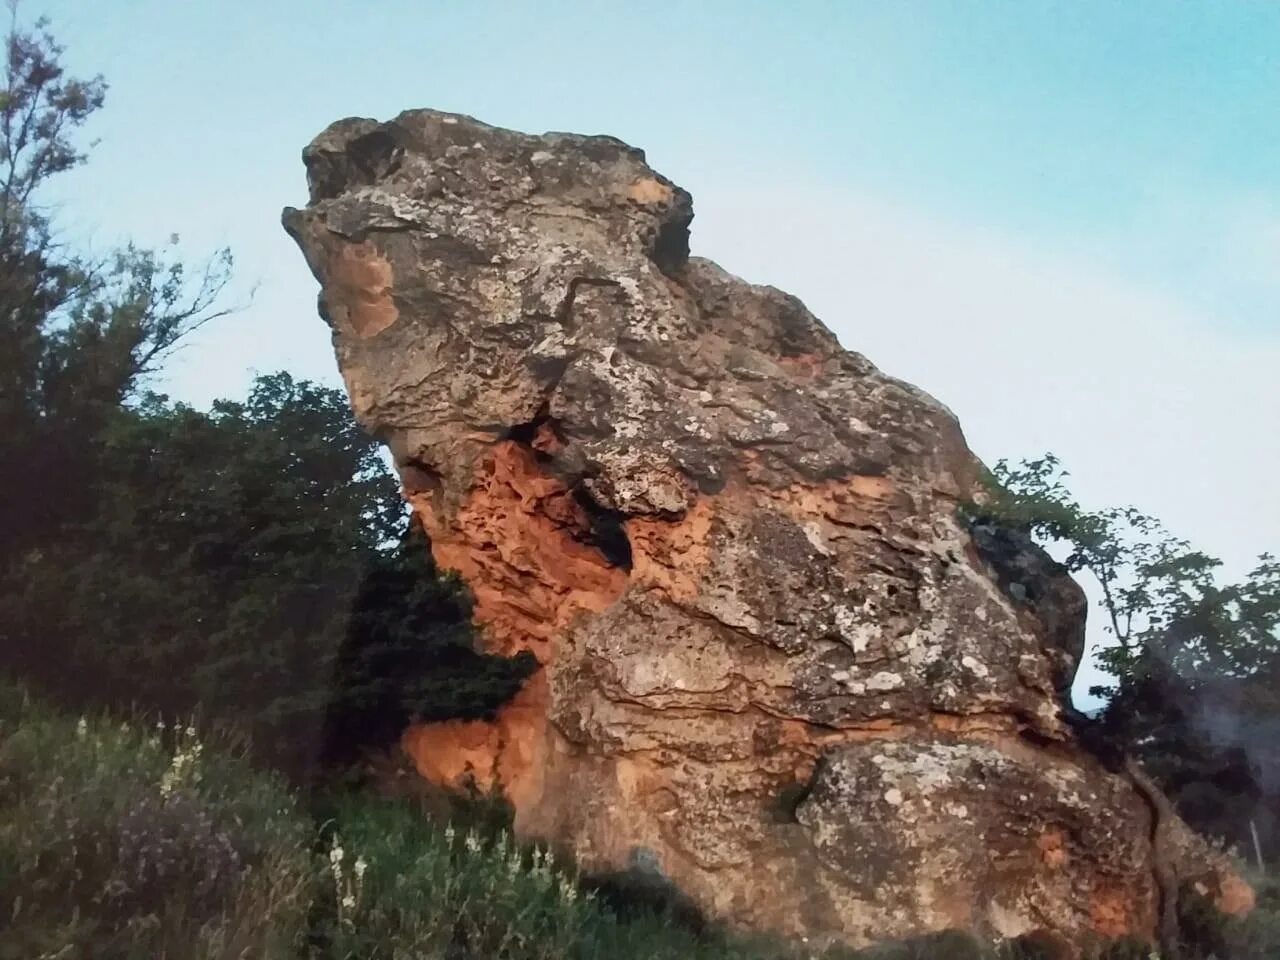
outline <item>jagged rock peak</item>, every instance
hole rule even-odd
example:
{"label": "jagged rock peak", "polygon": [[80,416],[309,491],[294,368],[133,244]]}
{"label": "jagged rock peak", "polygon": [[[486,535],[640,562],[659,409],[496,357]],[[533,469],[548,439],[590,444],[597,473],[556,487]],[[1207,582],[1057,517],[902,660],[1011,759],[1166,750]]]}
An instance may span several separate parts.
{"label": "jagged rock peak", "polygon": [[[437,560],[469,581],[490,649],[534,652],[542,667],[494,721],[414,725],[402,742],[427,779],[502,788],[515,806],[517,831],[567,845],[587,869],[621,869],[642,861],[712,914],[736,924],[853,943],[957,926],[1000,937],[1042,931],[1069,939],[1153,933],[1160,893],[1154,881],[1153,807],[1127,777],[1107,770],[1072,739],[1060,700],[1082,652],[1085,600],[1069,576],[1022,537],[961,522],[956,506],[974,493],[978,466],[948,409],[843,348],[794,296],[743,281],[689,252],[690,195],[648,167],[642,152],[610,137],[519,134],[457,115],[418,109],[386,123],[351,118],[330,126],[304,151],[311,201],[283,218],[322,286],[321,303],[357,417],[392,448],[408,500],[430,535]],[[1178,861],[1238,906],[1248,890],[1188,840]]]}

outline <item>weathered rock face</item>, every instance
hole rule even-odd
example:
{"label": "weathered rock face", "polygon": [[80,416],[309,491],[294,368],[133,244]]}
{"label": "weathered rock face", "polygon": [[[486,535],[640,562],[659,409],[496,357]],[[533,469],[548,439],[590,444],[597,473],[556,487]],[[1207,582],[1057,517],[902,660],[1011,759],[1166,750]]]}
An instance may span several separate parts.
{"label": "weathered rock face", "polygon": [[1074,583],[1033,547],[984,528],[974,537],[957,518],[957,502],[974,494],[977,466],[951,413],[935,400],[844,349],[795,297],[746,283],[688,252],[691,197],[647,166],[641,152],[609,137],[527,136],[436,111],[412,111],[387,124],[352,119],[332,125],[305,150],[312,202],[284,219],[323,287],[321,305],[358,418],[388,443],[441,564],[462,572],[494,651],[533,650],[543,668],[493,722],[429,724],[407,730],[403,744],[427,778],[502,787],[515,805],[518,831],[564,843],[588,869],[651,864],[714,915],[754,927],[858,942],[956,926],[1007,936],[1043,929],[1078,938],[1152,932],[1159,898],[1152,879],[1152,811],[1141,794],[1075,746],[1058,701],[1082,650],[1084,601]]}

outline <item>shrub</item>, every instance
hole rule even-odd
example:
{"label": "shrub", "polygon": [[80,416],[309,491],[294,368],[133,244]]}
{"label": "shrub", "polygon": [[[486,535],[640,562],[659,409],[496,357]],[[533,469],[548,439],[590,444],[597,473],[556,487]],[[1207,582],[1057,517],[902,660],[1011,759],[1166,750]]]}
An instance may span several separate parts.
{"label": "shrub", "polygon": [[175,890],[188,891],[196,905],[211,906],[225,904],[239,877],[241,858],[229,833],[215,825],[204,803],[187,791],[176,791],[165,797],[143,792],[120,820],[116,838],[116,870],[128,882],[121,892],[141,909],[170,897]]}
{"label": "shrub", "polygon": [[281,783],[220,750],[206,752],[192,728],[169,729],[103,720],[75,720],[51,713],[14,686],[0,685],[0,909],[9,922],[0,941],[0,958],[77,954],[116,958],[169,956],[200,958],[293,956],[302,936],[313,875],[310,827]]}

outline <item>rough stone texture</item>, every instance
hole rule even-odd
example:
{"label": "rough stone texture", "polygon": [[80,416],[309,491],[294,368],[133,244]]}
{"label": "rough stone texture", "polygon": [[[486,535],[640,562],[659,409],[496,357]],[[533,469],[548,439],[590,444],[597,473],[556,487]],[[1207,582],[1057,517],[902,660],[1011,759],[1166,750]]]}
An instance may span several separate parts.
{"label": "rough stone texture", "polygon": [[1029,543],[957,520],[957,502],[974,494],[977,466],[950,411],[849,351],[791,295],[745,282],[688,253],[691,197],[647,166],[642,152],[609,137],[515,134],[460,116],[419,110],[385,123],[352,119],[333,124],[304,151],[312,201],[284,218],[323,288],[320,303],[357,416],[393,450],[410,504],[423,520],[439,561],[467,578],[492,650],[533,650],[543,667],[495,721],[422,725],[405,732],[404,746],[428,779],[502,787],[514,802],[518,832],[562,842],[591,870],[649,862],[707,910],[734,923],[856,943],[956,926],[1005,937],[1043,929],[1073,938],[1153,933],[1159,896],[1152,878],[1152,808],[1126,778],[1106,771],[1074,743],[1058,703],[1082,649],[1084,602],[1076,585]]}

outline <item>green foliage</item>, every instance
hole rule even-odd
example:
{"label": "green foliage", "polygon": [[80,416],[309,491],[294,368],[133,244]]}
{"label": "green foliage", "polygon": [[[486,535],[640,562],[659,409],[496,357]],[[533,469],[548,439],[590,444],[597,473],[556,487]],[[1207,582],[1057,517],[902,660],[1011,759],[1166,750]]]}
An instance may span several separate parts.
{"label": "green foliage", "polygon": [[350,757],[355,748],[394,740],[409,722],[482,718],[510,699],[538,665],[532,654],[525,651],[511,659],[477,653],[468,599],[457,576],[440,576],[434,566],[426,536],[415,522],[394,549],[375,553],[351,605],[345,644],[337,660],[334,697],[326,743],[335,761]]}
{"label": "green foliage", "polygon": [[99,720],[79,721],[49,711],[17,687],[0,685],[0,912],[7,920],[0,937],[0,958],[78,955],[108,958],[297,956],[316,872],[309,829],[293,798],[278,779],[252,771],[241,759],[222,749],[206,749],[192,730]]}
{"label": "green foliage", "polygon": [[72,703],[135,704],[176,715],[195,712],[250,733],[260,756],[298,775],[309,775],[319,761],[349,761],[360,749],[392,741],[410,720],[482,716],[510,697],[534,666],[528,658],[506,659],[477,654],[468,601],[458,580],[437,576],[424,535],[403,535],[403,505],[375,442],[356,426],[341,392],[277,374],[260,378],[245,402],[218,401],[207,414],[151,396],[136,409],[119,411],[105,430],[95,468],[84,480],[80,511],[68,514],[56,537],[30,552],[10,572],[6,614],[0,621],[10,665]]}
{"label": "green foliage", "polygon": [[1250,878],[1257,895],[1257,906],[1245,916],[1224,916],[1209,902],[1192,889],[1184,889],[1179,904],[1180,921],[1183,932],[1196,957],[1219,957],[1223,960],[1272,960],[1280,955],[1280,884],[1273,878],[1258,875]]}
{"label": "green foliage", "polygon": [[0,213],[7,221],[29,207],[35,190],[48,178],[76,166],[85,159],[70,137],[102,103],[106,87],[100,76],[87,81],[67,77],[58,61],[64,49],[49,35],[47,20],[40,19],[31,31],[19,29],[15,21],[6,40],[5,85],[0,94],[0,135],[5,145],[2,169],[5,184],[0,199]]}
{"label": "green foliage", "polygon": [[979,509],[1005,524],[1030,533],[1046,544],[1064,544],[1068,551],[1064,563],[1071,572],[1090,572],[1101,588],[1108,629],[1117,642],[1102,652],[1102,664],[1117,677],[1124,678],[1143,668],[1142,658],[1156,658],[1180,675],[1246,678],[1274,668],[1280,649],[1280,563],[1265,553],[1243,582],[1223,585],[1215,574],[1222,563],[1167,533],[1157,520],[1131,507],[1087,511],[1080,506],[1062,483],[1067,474],[1055,456],[1047,455],[1014,467],[1001,460],[992,471],[991,499]]}
{"label": "green foliage", "polygon": [[68,514],[56,536],[27,554],[12,572],[6,646],[18,669],[71,702],[138,703],[174,716],[200,708],[212,717],[248,722],[267,754],[284,760],[293,751],[309,762],[319,752],[319,719],[326,708],[349,603],[380,538],[392,532],[395,487],[377,462],[376,447],[353,426],[341,395],[279,375],[261,379],[245,404],[219,402],[209,414],[149,398],[137,411],[119,411],[103,434],[92,472],[86,475],[80,511]]}
{"label": "green foliage", "polygon": [[1087,511],[1068,492],[1059,460],[1050,455],[1015,466],[1000,461],[993,471],[987,501],[973,510],[1064,550],[1069,570],[1090,573],[1098,585],[1107,629],[1115,642],[1098,653],[1101,666],[1115,677],[1116,687],[1093,690],[1109,698],[1101,726],[1109,738],[1138,754],[1193,825],[1210,834],[1225,837],[1246,855],[1254,853],[1254,838],[1273,857],[1280,853],[1280,563],[1266,553],[1242,581],[1225,584],[1219,575],[1220,562],[1167,533],[1158,521],[1130,507]]}
{"label": "green foliage", "polygon": [[442,956],[565,958],[595,917],[594,905],[581,895],[571,874],[557,866],[548,851],[521,849],[505,835],[491,841],[474,832],[456,833],[415,817],[399,805],[356,799],[341,808],[329,847],[329,871],[336,908],[326,936],[334,956],[389,957]]}
{"label": "green foliage", "polygon": [[29,32],[14,24],[6,38],[6,68],[0,98],[0,567],[54,535],[67,508],[82,495],[83,477],[95,467],[92,445],[123,402],[134,396],[141,381],[187,333],[223,312],[216,305],[229,277],[230,254],[224,249],[193,272],[177,258],[131,246],[99,258],[81,253],[60,242],[38,198],[50,179],[84,161],[73,135],[102,104],[106,88],[100,78],[85,81],[67,77],[58,61],[62,51],[40,22]]}

